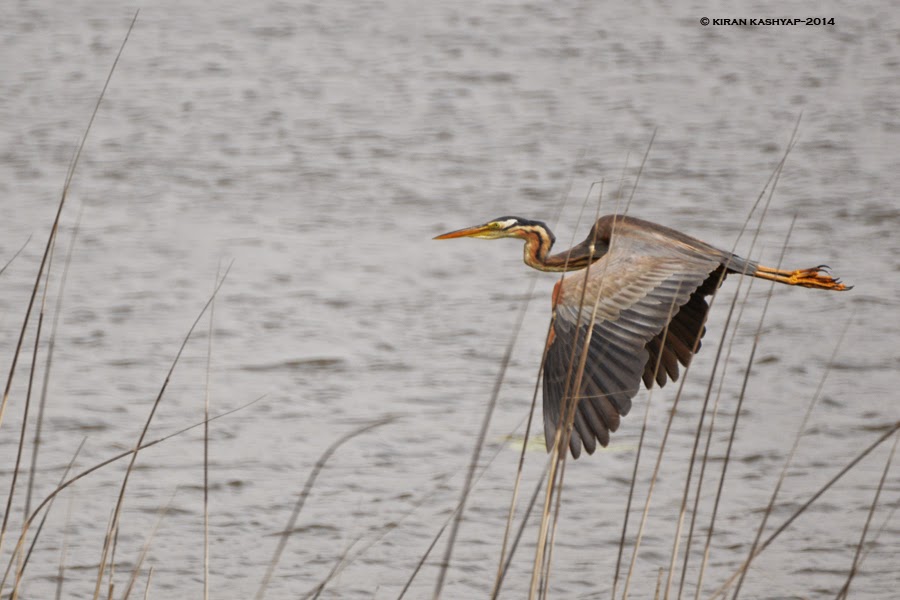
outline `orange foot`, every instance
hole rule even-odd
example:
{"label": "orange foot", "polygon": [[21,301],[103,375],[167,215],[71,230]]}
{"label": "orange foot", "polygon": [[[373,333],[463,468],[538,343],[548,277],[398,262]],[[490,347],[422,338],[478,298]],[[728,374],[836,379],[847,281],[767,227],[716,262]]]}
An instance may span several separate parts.
{"label": "orange foot", "polygon": [[804,287],[843,291],[850,290],[853,286],[847,286],[838,279],[831,276],[829,266],[821,265],[813,268],[794,270],[780,270],[762,266],[758,267],[755,276],[761,278],[791,285],[798,285]]}

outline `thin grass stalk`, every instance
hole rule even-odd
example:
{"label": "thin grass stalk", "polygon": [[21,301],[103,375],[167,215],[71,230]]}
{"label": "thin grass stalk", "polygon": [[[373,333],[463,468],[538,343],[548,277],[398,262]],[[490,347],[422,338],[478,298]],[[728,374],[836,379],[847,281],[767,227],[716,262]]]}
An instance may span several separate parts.
{"label": "thin grass stalk", "polygon": [[[419,559],[413,572],[410,576],[399,595],[398,600],[402,599],[411,586],[413,581],[419,573],[444,531],[456,515],[456,511],[460,509],[458,503],[432,540],[425,552]],[[503,449],[502,445],[494,453],[494,454],[476,477],[472,487],[478,483],[493,463]],[[522,533],[521,528],[516,540],[513,544],[508,557],[506,565],[508,567]],[[522,424],[521,421],[512,432],[518,431]],[[541,482],[546,474],[546,468],[544,472],[541,476]],[[432,495],[438,490],[436,489],[429,494]],[[538,486],[542,485],[538,482]]]}
{"label": "thin grass stalk", "polygon": [[374,429],[395,421],[395,417],[388,417],[368,424],[353,430],[339,438],[326,449],[317,461],[309,475],[294,507],[285,529],[280,535],[280,539],[266,572],[255,596],[256,600],[261,600],[264,596],[276,567],[286,546],[288,538],[296,527],[296,522],[319,474],[335,451],[344,444],[356,437]]}
{"label": "thin grass stalk", "polygon": [[[643,512],[630,562],[623,592],[623,600],[627,599],[631,581],[646,523],[648,519],[655,484],[658,477],[668,438],[689,372],[693,360],[685,368],[684,372],[673,402],[660,445],[660,447],[651,477]],[[711,295],[708,305],[707,316],[714,305],[718,290],[718,285],[716,291]],[[700,341],[699,336],[695,341],[691,349],[691,356],[696,354]],[[668,594],[669,582],[667,582],[665,593]],[[723,270],[722,279],[725,275],[725,270]],[[725,328],[726,332],[728,328],[727,322]],[[679,534],[676,530],[676,540]],[[704,317],[704,325],[707,318]]]}
{"label": "thin grass stalk", "polygon": [[437,484],[430,492],[424,495],[407,511],[398,520],[393,520],[381,527],[379,533],[353,554],[350,552],[353,546],[363,539],[361,535],[354,541],[339,558],[326,577],[303,598],[308,598],[314,594],[317,598],[328,584],[348,566],[400,526],[402,522],[416,511],[428,500],[434,496],[441,487]]}
{"label": "thin grass stalk", "polygon": [[536,282],[536,277],[532,276],[526,298],[520,309],[513,332],[502,359],[500,369],[492,391],[490,400],[486,408],[479,434],[473,449],[472,455],[461,494],[460,506],[454,520],[436,582],[433,597],[436,600],[440,597],[444,584],[458,532],[464,512],[466,503],[480,456],[482,447],[486,438],[490,423],[518,335],[521,329]]}
{"label": "thin grass stalk", "polygon": [[[648,393],[648,398],[638,444],[627,501],[622,531],[620,538],[614,581],[612,589],[612,599],[614,600],[616,589],[627,532],[627,524],[629,520],[634,493],[635,485],[648,422],[650,409],[654,388],[651,387]],[[675,312],[675,304],[676,294],[672,300],[661,340],[661,346],[663,348],[668,335],[670,322]],[[655,381],[660,369],[663,353],[659,352],[653,372],[653,380]],[[642,527],[638,535],[638,545],[642,532]]]}
{"label": "thin grass stalk", "polygon": [[[674,576],[682,530],[690,488],[690,483],[703,424],[715,374],[722,351],[722,345],[720,341],[704,400],[700,416],[688,469],[683,497],[676,528],[670,565],[663,599],[668,600]],[[795,140],[799,125],[799,116],[794,129],[781,161],[770,176],[771,187],[752,240],[748,254],[752,254],[773,197],[785,163]],[[753,208],[748,216],[732,250],[734,252],[748,222],[768,187],[768,181]],[[733,302],[721,338],[722,342],[728,329],[733,310]],[[720,286],[726,275],[727,265],[719,281]],[[688,370],[677,393],[680,396]],[[699,343],[699,338],[691,352],[696,352],[696,348]],[[679,598],[681,591],[684,579],[679,587]],[[714,293],[710,305],[710,309],[716,295]]]}
{"label": "thin grass stalk", "polygon": [[[560,419],[560,424],[565,424],[565,428],[557,428],[555,445],[562,448],[562,457],[558,460],[562,463],[559,485],[555,486],[555,463],[551,465],[551,469],[541,526],[541,532],[537,554],[542,557],[546,540],[547,522],[549,518],[549,506],[555,490],[556,494],[556,508],[553,519],[555,524],[558,520],[560,505],[561,486],[568,454],[575,414],[580,399],[576,393],[580,389],[591,341],[600,300],[603,296],[606,264],[599,276],[600,286],[591,311],[591,316],[585,331],[585,338],[578,366],[575,370],[575,381],[572,385],[572,373],[580,332],[577,331],[573,344],[566,384],[563,396],[566,400]],[[540,563],[544,585],[542,589],[545,595],[549,585],[549,556],[552,552],[553,540],[551,536],[547,563]],[[577,321],[580,322],[583,310],[587,285],[584,284],[579,302]],[[614,218],[612,227],[609,252],[613,251],[617,218]],[[532,598],[538,580],[533,572],[532,581]],[[619,216],[619,201],[622,197],[620,192],[614,214]],[[585,271],[585,282],[590,275],[590,266]],[[590,250],[591,256],[595,247],[592,243]],[[538,556],[534,568],[538,567]]]}
{"label": "thin grass stalk", "polygon": [[[652,397],[652,387],[648,393],[648,399],[638,445],[632,477],[630,484],[623,524],[617,556],[617,560],[614,575],[611,596],[612,600],[615,600],[622,560],[635,484],[649,415],[650,401]],[[627,214],[635,194],[638,182],[643,171],[658,130],[655,127],[636,176],[635,182],[625,208]],[[662,353],[657,359],[653,375],[655,379],[661,363]],[[668,330],[668,321],[664,327],[663,342],[666,338]]]}
{"label": "thin grass stalk", "polygon": [[[32,357],[32,363],[30,367],[21,426],[15,461],[13,469],[7,501],[6,508],[0,528],[0,541],[4,538],[7,530],[9,517],[12,512],[12,506],[22,458],[27,429],[34,379],[38,356],[44,314],[42,305],[38,319]],[[46,297],[46,288],[47,282],[45,278],[44,287],[45,291],[44,300]]]}
{"label": "thin grass stalk", "polygon": [[154,570],[154,566],[151,566],[148,573],[143,600],[149,600],[150,596],[149,594],[150,592],[151,583]]}
{"label": "thin grass stalk", "polygon": [[[87,126],[72,160],[61,194],[56,213],[31,293],[23,322],[14,352],[12,362],[0,406],[0,426],[2,426],[17,363],[29,321],[33,306],[50,252],[55,240],[61,216],[72,180],[89,133],[114,72],[140,11],[136,11],[112,65],[96,102]],[[0,535],[0,548],[2,548],[3,535]]]}
{"label": "thin grass stalk", "polygon": [[[112,535],[112,550],[110,554],[109,565],[107,576],[107,600],[113,600],[113,596],[115,587],[114,578],[116,564],[115,559],[121,522],[114,513],[114,519]],[[103,562],[99,567],[103,568]]]}
{"label": "thin grass stalk", "polygon": [[[3,418],[5,414],[17,364],[33,307],[49,255],[55,241],[62,212],[70,185],[88,135],[116,66],[137,18],[136,12],[108,75],[97,101],[79,146],[75,154],[64,184],[57,210],[45,248],[28,303],[20,332],[13,355],[9,372],[0,405],[0,426],[2,426]],[[2,548],[6,531],[5,527],[0,530],[0,551]]]}
{"label": "thin grass stalk", "polygon": [[[107,525],[104,536],[105,540],[108,540],[110,535],[114,534],[115,526],[115,510],[111,508]],[[106,558],[105,552],[108,546],[104,545],[101,549],[100,558],[99,560],[105,562]],[[98,562],[98,572],[100,566],[105,566]]]}
{"label": "thin grass stalk", "polygon": [[434,548],[446,528],[450,524],[453,514],[447,519],[441,527],[424,553],[418,562],[407,582],[402,589],[398,597],[398,600],[402,600],[417,575],[426,561],[431,552]]}
{"label": "thin grass stalk", "polygon": [[[736,433],[750,368],[748,365],[734,418],[715,500],[709,526],[704,554],[704,560],[697,591],[698,596],[702,583],[703,571],[707,560],[719,504],[724,485],[725,478],[732,448]],[[762,227],[776,187],[785,163],[791,151],[796,144],[799,127],[802,116],[802,111],[798,117],[784,153],[780,162],[771,175],[766,185],[771,182],[772,186],[758,223],[757,229],[751,244],[750,253],[755,245],[760,231]],[[782,251],[778,266],[780,266],[787,248],[787,240],[786,238]],[[775,286],[771,286],[766,299],[765,307],[767,307]],[[787,238],[789,238],[796,219],[796,214],[792,220]],[[757,340],[754,338],[753,351],[755,351]],[[761,330],[762,324],[761,318],[757,335]],[[765,186],[757,202],[758,203],[765,191]]]}
{"label": "thin grass stalk", "polygon": [[122,482],[115,507],[112,524],[105,540],[93,597],[95,600],[99,597],[101,584],[105,569],[106,560],[112,547],[112,557],[114,560],[114,544],[117,527],[129,479],[138,455],[139,450],[162,399],[181,356],[196,327],[208,309],[227,277],[231,267],[230,264],[214,291],[192,324],[184,338],[175,356],[153,405],[137,440]]}
{"label": "thin grass stalk", "polygon": [[[713,362],[713,366],[708,381],[695,436],[687,474],[685,480],[685,486],[675,538],[667,583],[666,594],[669,594],[669,586],[673,576],[678,552],[678,542],[680,538],[681,529],[687,506],[692,475],[710,397],[727,336],[729,329],[733,330],[732,341],[737,327],[737,323],[731,328],[731,323],[735,308],[749,263],[746,264],[732,299]],[[694,528],[695,517],[697,513],[703,477],[705,470],[705,462],[703,462],[699,476],[687,541],[685,545],[685,557],[677,595],[680,600],[683,590],[685,575],[689,560]],[[712,419],[708,430],[711,438],[713,424]],[[720,379],[724,381],[724,366]],[[728,349],[730,355],[730,345]]]}
{"label": "thin grass stalk", "polygon": [[[519,458],[510,506],[502,542],[497,574],[492,592],[494,598],[498,592],[503,576],[507,545],[516,510],[519,489],[524,468],[525,454],[527,447],[543,370],[545,364],[553,323],[551,318],[545,338],[545,345],[536,380],[531,405],[523,438],[523,443]],[[583,202],[572,237],[570,248],[574,245],[575,231],[580,223],[588,200],[596,182],[592,182]],[[555,224],[558,220],[573,182],[574,176],[569,181],[567,192],[563,197],[554,220]],[[559,282],[560,286],[565,276],[565,268]]]}
{"label": "thin grass stalk", "polygon": [[[152,441],[144,443],[138,448],[124,451],[110,458],[98,463],[67,480],[45,497],[26,520],[23,526],[22,531],[13,552],[13,556],[20,551],[24,544],[28,530],[44,508],[49,506],[60,493],[78,481],[100,469],[132,455],[138,451],[144,450],[202,426],[204,422],[199,422]],[[210,418],[210,422],[228,416],[241,411],[264,399],[266,394],[250,402]],[[0,590],[5,584],[5,578],[0,584]],[[21,579],[22,573],[17,573],[17,577]],[[7,574],[11,567],[7,566]]]}
{"label": "thin grass stalk", "polygon": [[[23,453],[31,402],[34,380],[37,364],[46,305],[46,301],[55,243],[50,249],[43,285],[43,290],[37,325],[35,334],[32,361],[30,366],[22,421],[16,457],[8,495],[6,508],[0,529],[0,541],[4,537],[7,530],[9,516],[12,512],[12,506]],[[26,516],[30,501],[30,492],[34,474],[32,469],[29,479],[26,497]],[[20,555],[20,561],[25,559]],[[15,597],[15,589],[12,596]]]}
{"label": "thin grass stalk", "polygon": [[[615,600],[618,581],[621,570],[621,565],[627,534],[627,528],[630,516],[636,482],[648,423],[654,388],[652,386],[649,391],[637,449],[632,474],[623,522],[622,532],[620,538],[611,596],[611,600]],[[653,374],[654,381],[658,374],[663,353],[659,352]],[[663,340],[667,337],[669,324],[667,321],[664,329]]]}
{"label": "thin grass stalk", "polygon": [[[544,504],[529,593],[529,600],[533,600],[538,590],[539,581],[544,569],[544,555],[550,518],[550,509],[556,484],[557,468],[560,462],[564,464],[568,455],[568,449],[574,417],[574,411],[577,406],[577,393],[571,391],[580,389],[583,368],[587,357],[597,304],[595,301],[591,320],[585,334],[584,346],[579,360],[581,368],[575,368],[576,353],[581,333],[580,328],[576,329],[569,360],[563,396],[564,401],[550,456],[550,465]],[[587,282],[590,273],[590,266],[584,270],[585,284],[582,288],[576,320],[580,320],[584,306]],[[598,212],[603,188],[602,182],[598,201]],[[588,257],[592,258],[593,244]],[[605,273],[605,268],[601,274],[601,278]],[[601,283],[600,294],[604,285]],[[553,319],[557,318],[554,312]],[[613,233],[615,228],[614,220]]]}
{"label": "thin grass stalk", "polygon": [[[208,335],[207,358],[204,403],[203,459],[203,526],[204,530],[203,539],[203,599],[208,600],[209,596],[209,512],[208,507],[209,485],[208,473],[209,455],[209,423],[210,391],[210,376],[212,357],[214,326],[214,319],[215,301],[210,305],[210,314]],[[217,268],[216,281],[218,281],[221,267],[221,262]]]}
{"label": "thin grass stalk", "polygon": [[[547,554],[544,578],[544,584],[542,597],[546,597],[549,589],[549,572],[552,559],[552,551],[555,544],[555,536],[557,529],[561,503],[561,493],[567,459],[567,453],[563,459],[563,464],[560,472],[555,513],[554,512],[553,530],[550,537],[549,550]],[[651,149],[658,129],[654,129],[635,177],[635,181],[625,205],[625,210],[621,213],[624,215],[628,213]],[[596,312],[599,306],[600,293],[598,295],[593,310],[589,331],[586,336],[585,347],[583,350],[582,362],[578,376],[579,380],[575,388],[576,390],[580,389],[580,378],[583,373],[594,324],[596,317]],[[625,172],[627,169],[627,157],[626,164],[623,170],[623,174],[620,180],[620,186],[617,193],[616,214],[620,214],[618,210],[622,194],[622,190],[625,180]],[[574,426],[574,417],[578,404],[578,400],[574,400],[571,410],[571,422],[567,427],[567,435],[571,437],[571,427]],[[600,203],[598,198],[597,213],[595,217],[595,221],[599,219]],[[616,574],[614,581],[614,589],[618,573],[618,564]],[[627,527],[627,514],[626,517],[625,527]],[[625,531],[623,527],[623,539],[625,535]],[[602,196],[602,181],[600,195]],[[615,228],[615,221],[613,227],[613,233]],[[665,329],[668,330],[668,322]],[[601,293],[603,285],[601,282]],[[621,557],[621,547],[620,549],[620,559]]]}
{"label": "thin grass stalk", "polygon": [[858,571],[860,558],[870,524],[887,477],[897,446],[900,436],[895,436],[894,443],[886,461],[884,469],[868,512],[867,516],[846,582],[836,596],[837,600],[846,599],[848,596],[851,583]]}
{"label": "thin grass stalk", "polygon": [[[542,518],[536,550],[529,593],[529,600],[533,600],[538,589],[539,577],[543,570],[543,559],[549,523],[550,508],[552,499],[558,465],[560,461],[564,461],[567,455],[568,445],[564,447],[562,457],[560,457],[560,449],[563,444],[563,432],[567,426],[570,401],[566,400],[563,406],[550,453],[549,462],[549,473],[547,478],[545,499],[543,509]],[[570,358],[563,398],[567,399],[570,394],[575,352],[580,334],[577,330]],[[584,301],[584,290],[580,299],[579,315]],[[585,270],[585,275],[589,274],[589,270]]]}
{"label": "thin grass stalk", "polygon": [[[556,500],[549,542],[542,568],[542,574],[543,582],[541,598],[546,598],[549,587],[551,562],[560,513],[563,484],[568,455],[567,450],[563,454],[558,483],[554,487],[556,496]],[[575,381],[573,397],[568,412],[563,411],[561,421],[566,421],[566,431],[563,444],[567,449],[571,435],[571,429],[574,425],[574,416],[578,406],[577,391],[580,387],[589,349],[590,341],[596,314],[599,304],[600,295],[598,294],[594,307],[579,366]],[[594,221],[598,221],[603,191],[603,185],[601,181],[600,192]],[[621,192],[625,177],[623,168],[623,175],[620,181],[620,188],[617,196],[621,199]],[[575,350],[578,344],[573,344],[573,360]],[[590,270],[586,269],[585,279],[586,281]],[[582,294],[582,303],[583,301],[586,284]],[[594,255],[592,248],[590,256]],[[596,244],[596,238],[592,241]]]}
{"label": "thin grass stalk", "polygon": [[628,199],[626,202],[623,214],[627,214],[629,212],[631,204],[636,192],[639,181],[643,172],[656,136],[658,128],[654,128],[654,129],[649,140],[637,172],[635,177],[635,181]]}
{"label": "thin grass stalk", "polygon": [[61,600],[66,570],[66,561],[68,549],[68,537],[74,501],[74,494],[70,494],[67,506],[67,510],[65,523],[63,531],[63,537],[60,555],[60,561],[58,569],[56,590],[55,595],[55,600]]}
{"label": "thin grass stalk", "polygon": [[[685,558],[682,570],[679,592],[680,599],[683,585],[686,578],[690,555],[691,541],[699,509],[699,501],[702,495],[702,490],[709,458],[709,454],[724,385],[737,332],[743,320],[744,309],[747,305],[750,293],[753,288],[754,279],[750,278],[733,327],[720,377],[709,426],[707,434],[692,514],[688,541],[685,551]],[[712,531],[712,524],[708,531],[695,591],[695,600],[699,600],[705,568],[708,560]],[[735,305],[740,293],[740,289],[745,277],[741,276],[732,303],[732,309]],[[725,342],[723,337],[720,344]]]}
{"label": "thin grass stalk", "polygon": [[[524,469],[525,454],[527,449],[530,431],[536,406],[536,402],[540,387],[541,378],[546,359],[550,336],[552,329],[552,320],[545,335],[545,346],[538,372],[532,397],[531,405],[528,415],[523,440],[522,448],[520,453],[509,511],[501,545],[501,550],[497,573],[491,595],[492,599],[497,597],[505,574],[506,554],[509,536],[515,515],[519,490]],[[515,550],[510,550],[511,554]]]}
{"label": "thin grass stalk", "polygon": [[818,404],[823,392],[825,383],[852,320],[852,316],[847,319],[825,368],[816,390],[808,405],[795,435],[793,442],[762,518],[746,561],[747,566],[737,584],[734,596],[735,600],[739,593],[743,580],[752,561],[752,557],[765,529],[769,517],[774,509],[777,497],[787,474],[788,469],[795,455],[813,410]]}
{"label": "thin grass stalk", "polygon": [[[30,558],[48,517],[49,513],[52,508],[53,502],[51,501],[40,522],[28,550],[24,556],[24,560],[19,564],[17,572],[17,577],[15,584],[17,588],[20,584],[20,580],[18,574],[23,572]],[[74,464],[87,439],[83,438],[76,450],[72,458],[66,467],[60,479],[59,484],[63,482]],[[2,595],[2,591],[13,563],[12,559],[8,564],[2,580],[0,583],[0,595]]]}
{"label": "thin grass stalk", "polygon": [[[774,281],[769,288],[756,331],[745,371],[734,420],[735,427],[732,430],[728,448],[729,453],[733,446],[732,442],[736,433],[736,426],[740,413],[753,365],[767,311],[774,289]],[[785,251],[786,251],[788,239],[786,239],[782,250],[782,254],[778,262],[778,268],[780,268]],[[793,220],[787,238],[789,238],[794,222]],[[724,468],[722,480],[724,480]]]}
{"label": "thin grass stalk", "polygon": [[[48,345],[46,363],[43,376],[40,399],[34,437],[24,511],[24,518],[30,514],[34,483],[37,471],[37,464],[41,441],[41,437],[50,378],[61,311],[67,279],[84,209],[83,202],[80,206],[67,252],[57,297]],[[46,298],[46,284],[43,297]],[[48,275],[50,270],[50,263],[48,263]]]}
{"label": "thin grass stalk", "polygon": [[[449,526],[460,506],[459,503],[449,515],[433,539],[425,553],[421,556],[413,572],[397,599],[401,600],[411,585],[421,568],[425,563],[428,557],[440,538],[447,526]],[[502,446],[496,449],[494,453],[474,479],[473,488],[481,479],[502,451]],[[522,419],[513,430],[513,433],[520,428],[525,419]],[[437,487],[428,495],[430,496],[437,492]],[[510,554],[514,553],[515,545],[514,544]]]}
{"label": "thin grass stalk", "polygon": [[715,528],[715,523],[718,513],[718,509],[722,495],[726,476],[731,454],[743,403],[744,397],[744,391],[742,387],[742,391],[738,398],[731,429],[729,436],[721,473],[720,474],[716,495],[713,503],[713,507],[707,534],[703,565],[701,568],[701,580],[698,584],[697,593],[699,597],[703,573],[708,557],[711,545],[711,541]]}
{"label": "thin grass stalk", "polygon": [[13,255],[0,269],[0,275],[2,275],[5,271],[14,261],[21,253],[31,240],[32,236],[30,234],[23,244]]}
{"label": "thin grass stalk", "polygon": [[[0,532],[0,539],[4,536],[7,529],[8,518],[12,511],[12,505],[22,457],[26,435],[35,375],[46,307],[50,273],[52,269],[52,263],[55,251],[55,239],[50,248],[44,280],[38,319],[36,327],[32,360],[30,367],[22,422],[15,464],[11,481],[6,510]],[[30,507],[31,495],[36,465],[32,462],[28,483],[26,487],[25,515],[27,516]],[[14,600],[18,597],[19,582],[17,582],[10,597]],[[43,418],[43,410],[40,410],[38,415],[39,425]],[[20,552],[20,569],[26,559]],[[32,452],[32,461],[36,458],[37,447]],[[39,439],[39,430],[36,429],[35,437]]]}
{"label": "thin grass stalk", "polygon": [[178,488],[176,487],[167,503],[159,508],[157,519],[142,549],[137,562],[132,570],[132,574],[130,579],[122,596],[122,600],[128,600],[140,574],[141,568],[145,560],[154,539],[178,492]]}
{"label": "thin grass stalk", "polygon": [[[641,532],[648,514],[650,498],[664,450],[670,426],[686,380],[690,365],[687,365],[682,380],[676,395],[661,447],[647,499],[641,525]],[[770,177],[750,211],[739,233],[732,249],[732,254],[736,249],[739,241],[745,231],[751,217],[763,197],[770,183],[774,180],[776,184],[781,170],[792,147],[799,123],[799,119],[790,142],[784,156]],[[666,589],[666,597],[668,597],[677,554],[678,542],[680,538],[680,531],[683,521],[686,500],[685,496],[676,532],[673,552]],[[757,239],[774,192],[775,184],[773,184],[751,244],[751,250]],[[627,598],[627,593],[632,571],[634,566],[641,537],[641,533],[639,532],[632,558],[623,598]],[[728,263],[726,263],[716,289],[710,298],[707,315],[713,306],[719,287],[727,274]],[[727,332],[734,305],[734,300],[721,338],[723,340]],[[695,458],[697,442],[699,438],[695,436],[695,446],[691,461],[691,469]],[[698,337],[691,350],[692,355],[695,354],[700,341]],[[708,390],[701,416],[701,427],[702,425],[702,417],[705,413],[709,390]],[[714,363],[714,370],[720,357],[721,344]],[[690,478],[690,471],[685,485],[689,486]],[[689,492],[686,487],[685,495]]]}
{"label": "thin grass stalk", "polygon": [[[683,387],[688,375],[690,364],[685,367],[678,391],[673,402],[664,432],[650,482],[644,507],[635,542],[623,592],[623,600],[627,598],[631,580],[646,523],[648,519],[652,496],[659,472],[667,441],[680,399]],[[696,353],[699,341],[698,337],[691,349],[691,355]],[[709,303],[711,309],[715,293]]]}
{"label": "thin grass stalk", "polygon": [[[829,489],[881,444],[897,432],[900,428],[900,420],[891,426],[877,439],[846,465],[802,505],[763,542],[759,545],[753,557],[754,559],[758,556],[803,513]],[[709,600],[716,600],[725,594],[746,567],[745,562],[710,596]]]}
{"label": "thin grass stalk", "polygon": [[506,574],[509,570],[514,556],[526,528],[529,519],[539,496],[541,489],[543,489],[543,481],[547,474],[548,466],[545,464],[525,511],[519,528],[514,539],[505,563],[501,572],[495,589],[492,593],[491,600],[496,600],[502,588],[502,584]]}
{"label": "thin grass stalk", "polygon": [[[446,527],[451,523],[461,505],[457,504],[433,539],[427,550],[419,560],[416,567],[404,587],[398,599],[399,600],[403,597],[427,559]],[[504,446],[499,446],[475,478],[473,483],[473,487],[478,483],[502,451]],[[514,434],[521,426],[526,419],[524,417],[516,426],[510,435]],[[430,493],[433,494],[437,491],[437,488]]]}
{"label": "thin grass stalk", "polygon": [[[888,513],[876,533],[871,540],[870,545],[874,546],[877,542],[887,526],[892,519],[896,511],[900,506],[895,505]],[[861,557],[857,565],[857,570],[859,570],[867,557],[873,551],[872,547],[863,550]]]}
{"label": "thin grass stalk", "polygon": [[350,543],[341,554],[337,562],[332,567],[327,577],[308,593],[303,596],[301,600],[317,600],[321,595],[328,581],[335,577],[343,564],[344,564],[352,549],[363,537],[359,536]]}
{"label": "thin grass stalk", "polygon": [[[676,394],[660,447],[647,495],[643,513],[631,559],[623,593],[623,600],[627,599],[631,579],[634,569],[644,529],[648,516],[653,491],[666,445],[668,436],[688,373],[690,369],[690,364],[685,369],[679,388]],[[799,118],[785,153],[776,167],[770,175],[768,180],[750,210],[739,232],[732,249],[733,254],[748,225],[750,220],[763,198],[770,184],[777,180],[777,176],[783,167],[794,142],[799,124]],[[753,242],[754,244],[756,240],[774,191],[774,185],[765,206]],[[707,316],[714,306],[719,285],[711,296],[708,305]],[[691,350],[692,355],[696,353],[699,342],[699,337],[695,342]],[[720,286],[726,274],[727,264],[719,281]]]}

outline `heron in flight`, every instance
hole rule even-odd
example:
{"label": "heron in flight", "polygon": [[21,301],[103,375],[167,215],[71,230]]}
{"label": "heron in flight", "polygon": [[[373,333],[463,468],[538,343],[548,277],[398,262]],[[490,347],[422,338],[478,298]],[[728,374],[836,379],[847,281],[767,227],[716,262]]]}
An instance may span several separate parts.
{"label": "heron in flight", "polygon": [[[634,217],[610,214],[599,218],[584,241],[568,250],[550,255],[556,237],[544,223],[511,216],[440,235],[433,239],[472,237],[485,239],[514,238],[524,240],[524,262],[532,268],[550,272],[589,271],[563,277],[555,286],[552,298],[553,313],[543,370],[543,400],[545,440],[549,451],[571,399],[578,399],[569,445],[573,458],[579,458],[583,447],[591,455],[598,445],[606,446],[643,382],[648,389],[656,382],[660,387],[679,377],[679,364],[687,367],[705,332],[704,325],[709,307],[705,298],[714,293],[726,274],[742,274],[790,285],[838,291],[851,289],[829,275],[827,266],[795,270],[769,268],[717,248],[672,229]],[[588,338],[588,352],[578,392],[573,395],[568,390],[575,385],[577,369]]]}

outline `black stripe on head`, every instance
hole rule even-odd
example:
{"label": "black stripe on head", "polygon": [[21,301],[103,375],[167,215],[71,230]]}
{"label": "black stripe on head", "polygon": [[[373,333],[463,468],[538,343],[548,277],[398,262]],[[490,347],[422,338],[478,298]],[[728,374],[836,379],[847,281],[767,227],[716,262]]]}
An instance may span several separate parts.
{"label": "black stripe on head", "polygon": [[552,243],[555,242],[555,237],[544,222],[512,216],[504,216],[493,220],[493,222],[501,222],[510,221],[511,223],[503,229],[507,230],[513,227],[539,227],[547,233]]}

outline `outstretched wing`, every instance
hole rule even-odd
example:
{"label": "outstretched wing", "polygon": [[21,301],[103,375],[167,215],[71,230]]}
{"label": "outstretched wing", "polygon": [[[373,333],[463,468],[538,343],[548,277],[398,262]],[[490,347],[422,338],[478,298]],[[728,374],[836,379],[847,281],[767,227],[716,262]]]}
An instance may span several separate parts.
{"label": "outstretched wing", "polygon": [[[545,434],[549,450],[562,418],[567,397],[578,399],[570,445],[573,456],[578,458],[582,445],[592,454],[598,441],[604,447],[609,443],[609,433],[617,429],[621,416],[627,415],[643,378],[648,385],[652,384],[657,358],[661,356],[656,382],[664,385],[667,373],[674,380],[678,375],[678,362],[688,365],[694,341],[704,333],[703,324],[708,306],[704,297],[715,290],[722,267],[721,257],[679,245],[660,244],[658,240],[630,234],[625,227],[606,254],[587,269],[569,274],[560,284],[555,295],[553,329],[544,364],[543,394]],[[591,334],[578,394],[572,393],[589,330]],[[672,323],[663,340],[663,333],[670,319]]]}

